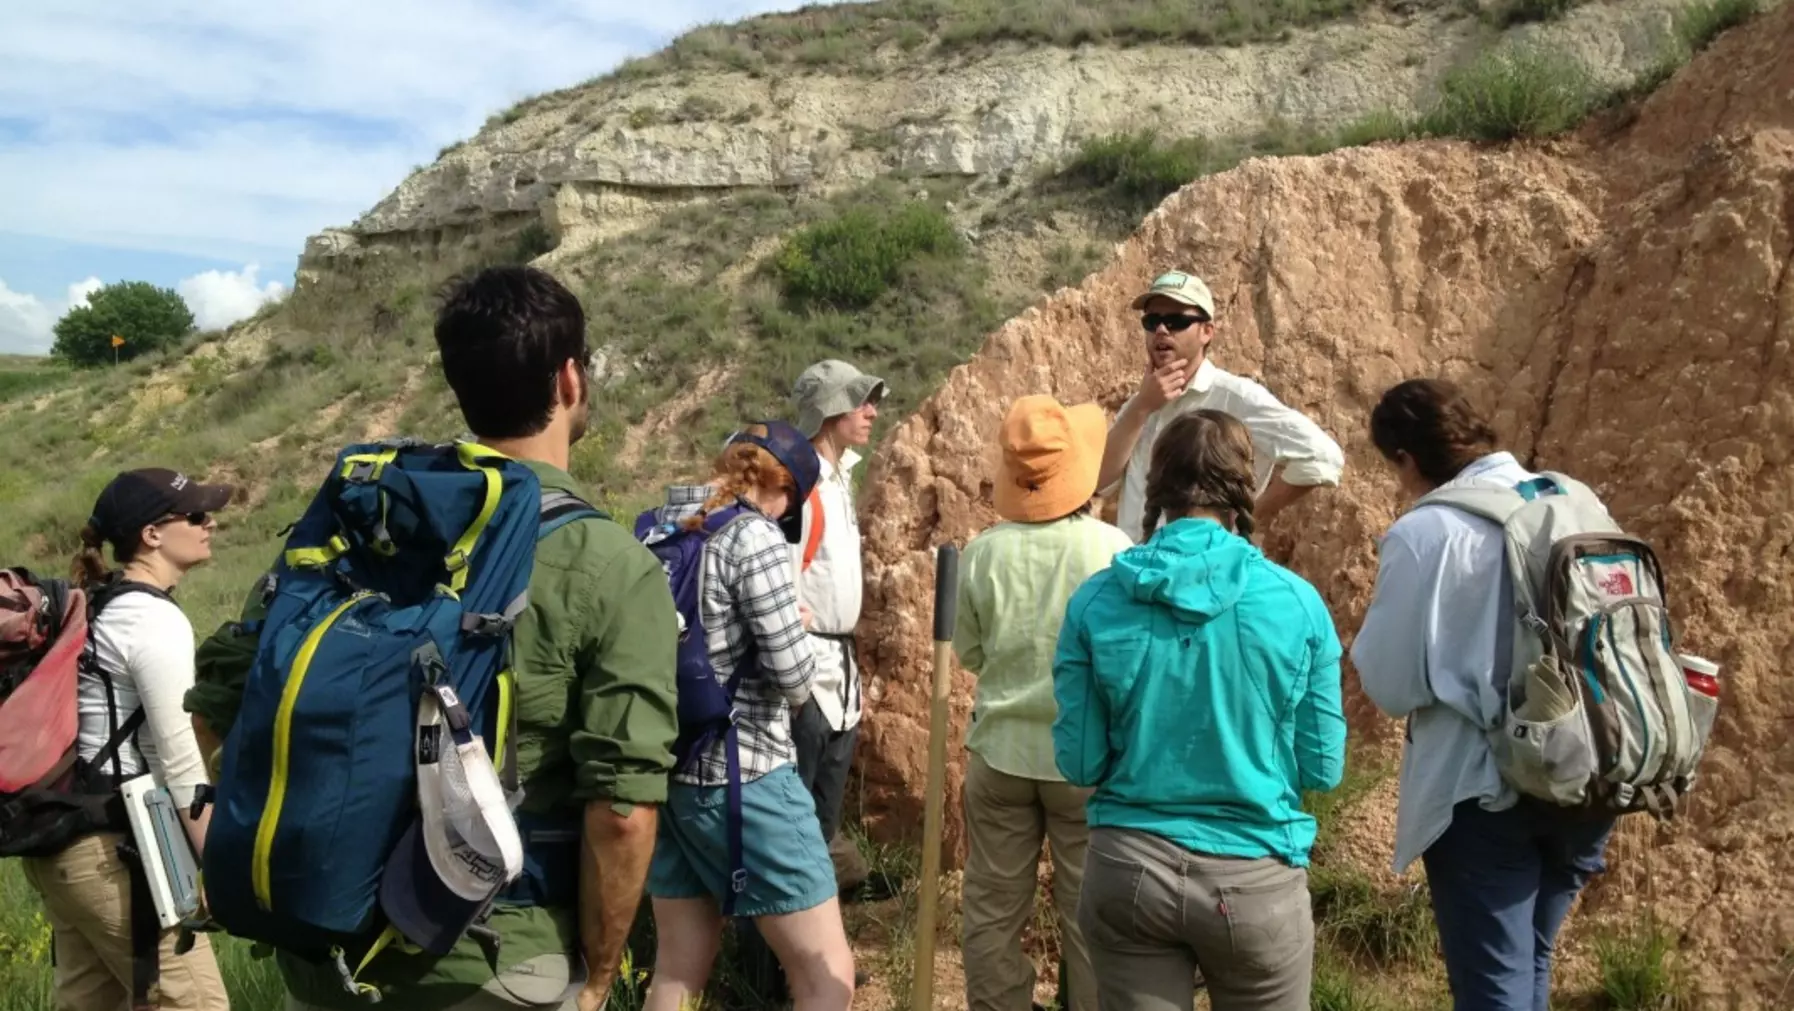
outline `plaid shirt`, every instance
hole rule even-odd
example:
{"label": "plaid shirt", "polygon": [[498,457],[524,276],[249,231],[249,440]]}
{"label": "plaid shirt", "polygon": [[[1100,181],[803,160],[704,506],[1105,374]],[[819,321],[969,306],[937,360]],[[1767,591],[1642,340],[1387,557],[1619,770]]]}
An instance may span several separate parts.
{"label": "plaid shirt", "polygon": [[[752,513],[720,530],[706,543],[700,587],[702,620],[706,630],[711,662],[720,681],[730,678],[752,645],[756,670],[745,672],[735,696],[742,779],[749,782],[797,759],[790,729],[790,707],[802,705],[810,695],[816,665],[799,615],[789,544],[774,521]],[[675,522],[696,515],[715,489],[701,486],[669,486],[666,504],[655,510],[658,522]],[[675,781],[698,786],[720,786],[728,783],[725,744],[719,740],[701,755],[698,770],[675,773]]]}

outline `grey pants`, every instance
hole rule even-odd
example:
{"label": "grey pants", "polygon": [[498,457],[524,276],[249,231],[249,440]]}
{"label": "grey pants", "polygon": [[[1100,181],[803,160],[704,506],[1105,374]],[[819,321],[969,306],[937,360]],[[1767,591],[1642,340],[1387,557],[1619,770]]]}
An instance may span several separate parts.
{"label": "grey pants", "polygon": [[1198,855],[1148,832],[1098,827],[1091,831],[1078,917],[1096,974],[1101,1011],[1189,1011],[1199,975],[1205,980],[1213,1011],[1308,1011],[1315,936],[1306,871],[1273,859],[1238,859]]}

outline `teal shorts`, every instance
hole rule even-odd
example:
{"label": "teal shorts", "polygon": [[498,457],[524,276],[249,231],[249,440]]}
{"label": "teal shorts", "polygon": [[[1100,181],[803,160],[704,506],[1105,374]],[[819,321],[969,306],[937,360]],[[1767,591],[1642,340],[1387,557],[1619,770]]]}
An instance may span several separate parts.
{"label": "teal shorts", "polygon": [[[792,765],[784,765],[742,786],[743,860],[747,873],[746,889],[736,898],[734,916],[751,917],[792,913],[813,908],[838,895],[833,865],[823,839],[811,796]],[[652,898],[673,899],[712,898],[721,903],[729,887],[731,865],[727,840],[727,790],[723,787],[699,787],[673,782],[662,811],[646,889]]]}

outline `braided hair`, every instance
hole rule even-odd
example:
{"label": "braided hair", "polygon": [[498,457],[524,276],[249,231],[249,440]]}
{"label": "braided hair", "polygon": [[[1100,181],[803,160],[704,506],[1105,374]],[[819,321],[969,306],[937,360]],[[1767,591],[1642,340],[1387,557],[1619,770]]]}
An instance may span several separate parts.
{"label": "braided hair", "polygon": [[[755,444],[740,442],[728,445],[714,461],[710,483],[716,489],[697,514],[683,521],[687,529],[698,529],[709,514],[732,505],[739,497],[763,488],[774,487],[795,495],[795,481],[789,471],[767,450]],[[747,425],[741,431],[764,438],[769,431],[762,425]]]}
{"label": "braided hair", "polygon": [[1254,533],[1255,481],[1252,446],[1248,430],[1236,417],[1217,410],[1203,409],[1176,418],[1160,433],[1153,448],[1145,493],[1143,530],[1149,538],[1163,518],[1180,519],[1197,509],[1213,509],[1222,513],[1230,530],[1247,539]]}

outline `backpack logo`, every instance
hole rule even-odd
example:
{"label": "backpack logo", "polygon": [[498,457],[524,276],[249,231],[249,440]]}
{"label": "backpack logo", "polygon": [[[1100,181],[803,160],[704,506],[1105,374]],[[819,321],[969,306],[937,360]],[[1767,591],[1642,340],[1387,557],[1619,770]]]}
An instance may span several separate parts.
{"label": "backpack logo", "polygon": [[1604,576],[1599,577],[1594,581],[1597,587],[1606,598],[1611,599],[1630,597],[1636,595],[1634,583],[1630,574],[1624,568],[1615,568]]}

